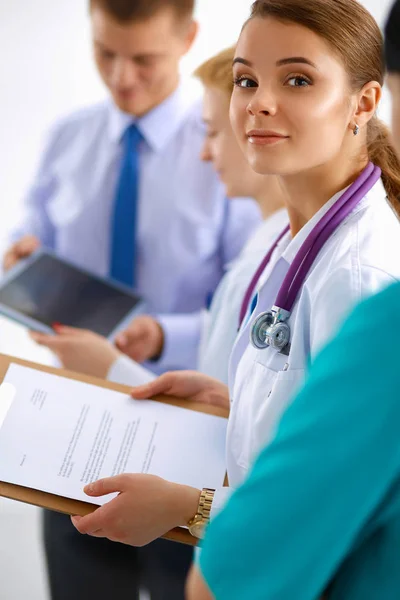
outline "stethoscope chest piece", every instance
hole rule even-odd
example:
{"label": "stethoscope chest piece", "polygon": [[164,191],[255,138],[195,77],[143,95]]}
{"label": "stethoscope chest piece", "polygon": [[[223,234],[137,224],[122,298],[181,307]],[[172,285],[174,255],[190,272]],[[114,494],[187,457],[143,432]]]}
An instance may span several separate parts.
{"label": "stethoscope chest piece", "polygon": [[269,342],[267,341],[268,335],[268,331],[272,325],[274,321],[274,317],[271,311],[261,313],[254,323],[252,327],[251,334],[251,341],[254,347],[258,349],[264,349],[269,346]]}
{"label": "stethoscope chest piece", "polygon": [[280,314],[272,311],[268,311],[260,314],[253,324],[251,331],[251,344],[257,349],[261,350],[270,346],[274,349],[280,351],[284,350],[290,341],[290,326],[285,322],[279,320]]}

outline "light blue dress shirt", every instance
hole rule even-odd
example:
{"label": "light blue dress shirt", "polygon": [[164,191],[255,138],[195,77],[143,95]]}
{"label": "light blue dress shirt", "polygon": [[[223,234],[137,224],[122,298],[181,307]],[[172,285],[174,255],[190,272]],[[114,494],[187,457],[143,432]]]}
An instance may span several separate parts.
{"label": "light blue dress shirt", "polygon": [[[237,256],[260,219],[258,207],[247,199],[227,200],[221,185],[209,164],[202,163],[199,158],[204,138],[200,101],[192,101],[182,85],[167,100],[137,121],[144,140],[140,150],[140,182],[137,231],[137,289],[147,301],[148,313],[164,315],[163,324],[166,335],[166,352],[155,370],[196,366],[198,337],[190,337],[190,331],[198,328],[198,311],[205,305],[207,298],[215,289],[224,273],[225,265]],[[16,239],[27,233],[38,236],[43,244],[57,251],[59,255],[101,276],[107,276],[110,266],[111,218],[122,151],[121,139],[125,130],[135,119],[121,112],[109,101],[73,113],[55,125],[51,133],[35,180],[27,197],[25,219],[12,238]],[[186,332],[193,345],[179,343],[182,332]]]}
{"label": "light blue dress shirt", "polygon": [[312,366],[305,387],[285,412],[272,442],[262,452],[244,484],[232,495],[226,507],[211,523],[199,560],[201,570],[217,600],[319,600],[325,591],[327,600],[398,600],[400,596],[400,318],[400,284],[395,284],[356,308],[335,338],[320,355]]}

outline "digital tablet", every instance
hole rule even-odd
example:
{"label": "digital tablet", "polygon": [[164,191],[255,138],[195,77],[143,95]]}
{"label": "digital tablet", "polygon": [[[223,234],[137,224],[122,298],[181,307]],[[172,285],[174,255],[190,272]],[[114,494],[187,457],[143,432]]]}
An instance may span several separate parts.
{"label": "digital tablet", "polygon": [[0,313],[22,324],[31,329],[48,333],[53,331],[54,323],[90,330],[109,338],[114,337],[117,332],[125,327],[136,314],[143,311],[144,305],[140,297],[128,288],[113,281],[101,278],[75,266],[45,249],[40,249],[27,259],[22,261],[7,273],[0,282]]}

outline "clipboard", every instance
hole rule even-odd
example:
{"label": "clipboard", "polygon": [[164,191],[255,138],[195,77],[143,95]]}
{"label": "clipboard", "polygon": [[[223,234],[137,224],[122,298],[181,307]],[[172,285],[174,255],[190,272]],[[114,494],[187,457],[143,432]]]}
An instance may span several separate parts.
{"label": "clipboard", "polygon": [[[96,505],[51,494],[37,490],[0,481],[0,496],[53,511],[71,515],[85,516],[98,509]],[[108,381],[58,368],[46,366],[7,355],[0,354],[0,387],[3,382],[10,365],[15,364],[31,368],[39,371],[56,375],[84,383],[88,383],[103,388],[124,393],[129,395],[132,387],[114,383]],[[152,400],[175,406],[225,418],[229,415],[225,409],[168,397],[158,396]],[[189,545],[196,546],[199,540],[195,538],[185,528],[176,528],[162,536],[164,539]]]}

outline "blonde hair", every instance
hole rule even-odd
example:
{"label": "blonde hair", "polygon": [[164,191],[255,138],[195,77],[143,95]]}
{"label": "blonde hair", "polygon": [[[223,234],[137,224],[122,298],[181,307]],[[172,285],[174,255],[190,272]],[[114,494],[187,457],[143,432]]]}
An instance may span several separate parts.
{"label": "blonde hair", "polygon": [[232,64],[234,59],[236,47],[233,46],[224,50],[208,60],[197,68],[194,74],[202,83],[205,87],[215,87],[223,91],[228,95],[231,96],[234,87],[232,71]]}

